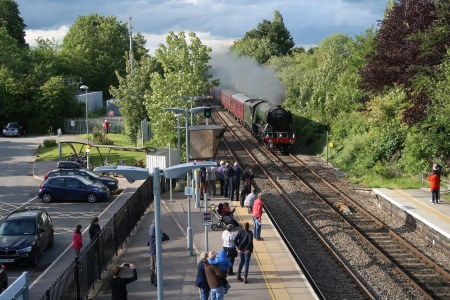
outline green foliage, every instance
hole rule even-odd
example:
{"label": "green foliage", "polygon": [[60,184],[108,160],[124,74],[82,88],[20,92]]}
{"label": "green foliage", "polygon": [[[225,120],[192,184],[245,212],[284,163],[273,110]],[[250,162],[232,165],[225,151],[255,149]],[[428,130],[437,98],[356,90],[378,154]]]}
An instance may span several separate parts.
{"label": "green foliage", "polygon": [[48,138],[44,140],[43,143],[44,147],[55,147],[57,144],[55,139],[51,138]]}
{"label": "green foliage", "polygon": [[[210,81],[211,75],[205,75],[211,67],[208,63],[210,58],[209,54],[212,50],[208,47],[202,44],[199,38],[193,33],[189,33],[189,44],[186,40],[184,31],[177,34],[170,32],[166,38],[167,45],[161,45],[156,51],[155,57],[162,66],[164,70],[164,76],[155,72],[150,75],[150,88],[151,92],[146,92],[144,96],[144,103],[148,115],[152,117],[152,127],[154,135],[152,141],[153,147],[167,147],[169,142],[173,145],[177,145],[176,118],[172,112],[164,110],[164,108],[177,108],[184,109],[190,107],[189,102],[182,99],[181,96],[199,96],[204,95],[209,92],[212,84],[216,84],[214,80]],[[182,114],[181,123],[185,121],[184,114]],[[173,128],[173,130],[167,130]]]}
{"label": "green foliage", "polygon": [[[89,86],[90,90],[103,91],[103,95],[106,100],[110,98],[109,88],[111,85],[118,86],[118,80],[116,72],[124,76],[126,65],[125,61],[129,58],[124,56],[129,47],[129,37],[127,24],[117,20],[117,18],[113,16],[104,17],[97,14],[91,14],[86,16],[79,16],[73,25],[72,25],[64,38],[62,46],[62,54],[69,66],[69,73],[82,78],[83,82]],[[143,55],[142,45],[135,44],[137,49],[134,53],[134,58],[141,58],[136,55]]]}
{"label": "green foliage", "polygon": [[17,2],[12,0],[0,0],[0,26],[6,30],[9,36],[15,39],[15,44],[18,44],[20,48],[28,46],[25,40],[25,29],[26,25],[25,25],[23,20],[20,16],[20,12],[19,11]]}
{"label": "green foliage", "polygon": [[283,56],[288,55],[291,53],[294,46],[294,42],[289,32],[285,26],[283,19],[280,13],[276,10],[272,21],[264,20],[258,24],[257,28],[249,31],[245,34],[244,38],[236,41],[234,43],[230,48],[231,51],[239,57],[248,56],[261,64],[265,63],[273,56]]}
{"label": "green foliage", "polygon": [[95,145],[112,145],[114,144],[112,140],[108,139],[108,135],[105,133],[103,129],[100,130],[96,127],[94,127],[93,130],[91,137]]}

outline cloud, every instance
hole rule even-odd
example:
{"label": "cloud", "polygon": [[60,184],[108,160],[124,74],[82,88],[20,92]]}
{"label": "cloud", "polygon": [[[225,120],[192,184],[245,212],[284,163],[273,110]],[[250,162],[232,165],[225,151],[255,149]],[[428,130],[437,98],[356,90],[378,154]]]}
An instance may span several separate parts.
{"label": "cloud", "polygon": [[370,0],[213,0],[117,0],[113,1],[99,0],[94,1],[80,0],[75,2],[64,0],[15,0],[19,5],[19,10],[26,25],[27,41],[31,46],[36,36],[61,38],[61,33],[72,25],[80,15],[97,14],[104,16],[116,16],[118,21],[128,23],[128,17],[132,17],[133,33],[139,32],[146,36],[148,41],[147,45],[151,53],[154,48],[165,39],[165,35],[170,31],[177,32],[195,32],[206,45],[230,44],[231,42],[244,36],[246,32],[257,27],[264,19],[272,20],[275,9],[281,12],[286,26],[297,46],[314,45],[319,44],[321,40],[335,32],[347,34],[351,37],[364,32],[382,18],[388,1]]}

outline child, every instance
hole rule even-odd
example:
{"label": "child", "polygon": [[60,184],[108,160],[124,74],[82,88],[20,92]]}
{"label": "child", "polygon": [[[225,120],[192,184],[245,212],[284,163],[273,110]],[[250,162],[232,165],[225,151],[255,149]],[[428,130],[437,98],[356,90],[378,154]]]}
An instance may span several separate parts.
{"label": "child", "polygon": [[[225,250],[221,250],[217,255],[216,257],[212,257],[208,259],[209,264],[217,264],[223,272],[224,271],[226,275],[228,271],[228,270],[232,265],[229,259]],[[227,277],[223,277],[224,293],[225,294],[227,294],[229,289],[231,288],[226,278]]]}
{"label": "child", "polygon": [[433,172],[431,176],[429,174],[428,179],[430,183],[430,188],[432,196],[432,198],[431,202],[434,204],[438,204],[439,202],[439,198],[440,182],[440,178],[439,173],[437,170],[433,170]]}

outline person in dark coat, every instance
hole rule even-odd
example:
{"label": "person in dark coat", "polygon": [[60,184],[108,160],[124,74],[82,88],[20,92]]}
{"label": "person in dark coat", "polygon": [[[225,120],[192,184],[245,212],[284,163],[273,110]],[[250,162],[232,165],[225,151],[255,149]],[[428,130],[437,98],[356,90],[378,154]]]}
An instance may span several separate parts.
{"label": "person in dark coat", "polygon": [[[113,267],[112,272],[112,277],[110,281],[112,296],[111,300],[127,300],[127,284],[137,280],[137,272],[135,268],[134,264],[128,264],[124,263],[119,266],[117,265]],[[120,271],[127,265],[133,272],[133,277],[125,278],[120,278]]]}
{"label": "person in dark coat", "polygon": [[98,217],[94,217],[89,228],[90,241],[92,242],[98,235],[100,232],[101,231],[99,223],[99,219]]}
{"label": "person in dark coat", "polygon": [[203,251],[200,255],[200,261],[198,264],[197,271],[197,275],[195,283],[195,286],[199,288],[200,292],[200,300],[208,300],[210,291],[210,288],[208,284],[205,271],[204,262],[208,260],[208,253],[204,252]]}
{"label": "person in dark coat", "polygon": [[224,197],[228,198],[230,196],[231,184],[231,178],[230,180],[231,170],[232,168],[228,161],[227,163],[226,161],[225,167],[223,168],[224,178]]}
{"label": "person in dark coat", "polygon": [[235,162],[233,167],[231,169],[230,184],[231,182],[230,196],[229,196],[231,201],[234,201],[234,196],[236,197],[236,201],[239,201],[239,194],[242,171],[238,163],[239,162]]}
{"label": "person in dark coat", "polygon": [[242,173],[241,178],[242,185],[241,189],[240,202],[241,207],[244,207],[244,202],[247,195],[250,194],[251,190],[251,182],[254,178],[254,175],[251,169],[249,168]]}
{"label": "person in dark coat", "polygon": [[[224,291],[223,278],[226,278],[226,274],[216,263],[215,265],[211,264],[207,261],[204,261],[204,267],[206,276],[208,284],[211,290],[211,300],[218,300],[223,299],[224,295]],[[212,259],[215,255],[215,251],[210,251],[209,256]]]}
{"label": "person in dark coat", "polygon": [[[249,223],[245,221],[244,227],[237,235],[235,239],[235,244],[239,255],[241,260],[238,268],[238,272],[237,279],[240,281],[244,281],[245,284],[248,283],[248,278],[247,280],[248,275],[250,258],[253,251],[253,232],[249,230]],[[245,264],[244,280],[241,276],[242,269]]]}

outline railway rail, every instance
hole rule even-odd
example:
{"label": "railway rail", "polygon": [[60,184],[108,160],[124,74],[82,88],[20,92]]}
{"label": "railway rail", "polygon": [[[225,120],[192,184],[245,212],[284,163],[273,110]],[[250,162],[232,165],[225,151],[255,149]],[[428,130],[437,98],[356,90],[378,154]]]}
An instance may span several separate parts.
{"label": "railway rail", "polygon": [[264,149],[228,115],[220,111],[215,111],[214,120],[218,124],[229,128],[224,138],[229,148],[242,167],[259,165],[261,175],[255,179],[256,187],[268,195],[264,202],[267,211],[300,264],[310,277],[325,299],[391,298],[442,299],[450,297],[450,286],[449,275],[445,268],[441,266],[410,244],[353,200],[347,188],[342,188],[340,181],[327,182],[320,173],[329,173],[329,168],[320,169],[317,173],[310,169],[295,156],[275,156]]}

